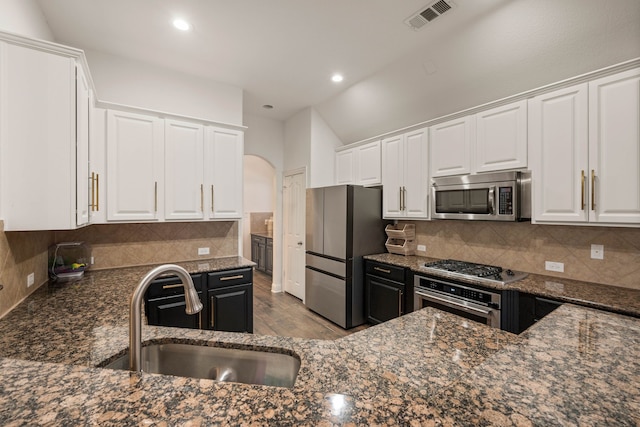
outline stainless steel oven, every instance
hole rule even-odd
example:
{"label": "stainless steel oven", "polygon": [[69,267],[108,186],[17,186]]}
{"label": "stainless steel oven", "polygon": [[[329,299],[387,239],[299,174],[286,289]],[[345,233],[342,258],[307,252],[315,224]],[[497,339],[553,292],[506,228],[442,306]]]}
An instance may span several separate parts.
{"label": "stainless steel oven", "polygon": [[414,279],[414,309],[418,310],[427,307],[431,307],[497,328],[501,328],[501,312],[502,298],[501,293],[452,282],[446,279],[433,278],[416,275]]}

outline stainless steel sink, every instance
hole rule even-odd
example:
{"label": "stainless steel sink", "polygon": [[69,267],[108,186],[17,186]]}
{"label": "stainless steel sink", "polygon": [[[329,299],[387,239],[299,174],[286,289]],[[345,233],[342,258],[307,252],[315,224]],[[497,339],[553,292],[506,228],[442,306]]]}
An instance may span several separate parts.
{"label": "stainless steel sink", "polygon": [[[244,383],[293,388],[300,366],[300,360],[292,355],[262,351],[223,348],[184,344],[168,343],[170,344],[153,344],[142,348],[142,371],[152,373]],[[129,354],[127,353],[105,366],[105,368],[125,370],[129,370]]]}

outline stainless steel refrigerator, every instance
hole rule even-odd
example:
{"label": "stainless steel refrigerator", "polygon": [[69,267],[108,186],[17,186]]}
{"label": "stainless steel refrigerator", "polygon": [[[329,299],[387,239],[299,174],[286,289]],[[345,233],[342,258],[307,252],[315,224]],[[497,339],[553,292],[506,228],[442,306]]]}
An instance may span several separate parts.
{"label": "stainless steel refrigerator", "polygon": [[330,187],[307,189],[306,198],[306,258],[305,281],[305,304],[310,309],[344,328],[357,326],[365,322],[364,305],[364,286],[363,255],[385,252],[385,224],[389,222],[382,220],[382,192],[380,188],[367,188],[350,184]]}

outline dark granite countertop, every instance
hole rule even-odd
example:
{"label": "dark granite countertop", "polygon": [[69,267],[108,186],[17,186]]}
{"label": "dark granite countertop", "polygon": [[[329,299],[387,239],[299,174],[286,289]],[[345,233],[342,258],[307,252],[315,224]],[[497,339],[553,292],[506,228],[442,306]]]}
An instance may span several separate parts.
{"label": "dark granite countertop", "polygon": [[[313,340],[173,328],[143,326],[144,342],[176,342],[293,352],[301,358],[300,372],[293,388],[269,387],[95,368],[124,351],[128,345],[128,296],[149,267],[90,272],[78,283],[42,287],[0,321],[0,425],[155,425],[159,426],[258,425],[637,425],[640,421],[640,320],[566,303],[518,337],[429,307],[335,341]],[[226,260],[228,268],[248,266],[246,259]]]}
{"label": "dark granite countertop", "polygon": [[[472,278],[466,279],[455,278],[456,280],[489,288],[502,289],[511,289],[557,300],[633,316],[640,317],[640,290],[579,281],[535,274],[530,274],[524,279],[507,285],[493,284],[477,281]],[[437,259],[417,256],[407,256],[386,253],[366,256],[363,258],[408,268],[417,274],[426,274],[422,267],[426,263]],[[438,275],[445,278],[449,277],[445,271]]]}

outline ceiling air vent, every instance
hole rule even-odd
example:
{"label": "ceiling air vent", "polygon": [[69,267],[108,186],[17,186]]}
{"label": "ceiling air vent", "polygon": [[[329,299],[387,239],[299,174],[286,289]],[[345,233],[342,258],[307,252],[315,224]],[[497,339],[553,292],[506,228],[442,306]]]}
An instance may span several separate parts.
{"label": "ceiling air vent", "polygon": [[450,1],[444,0],[440,0],[431,4],[424,9],[414,14],[403,22],[414,30],[418,30],[428,23],[450,10],[455,5]]}

